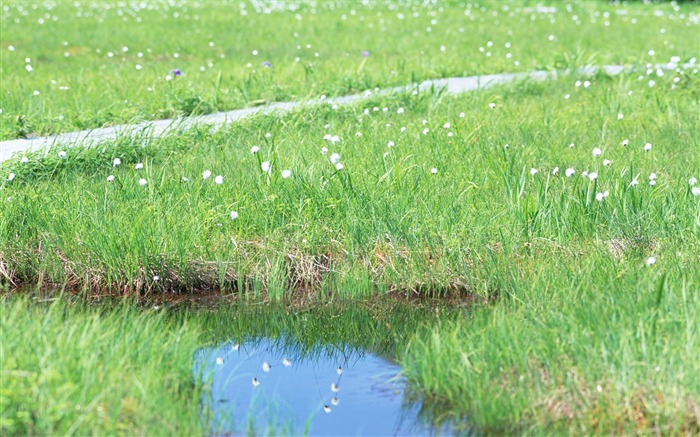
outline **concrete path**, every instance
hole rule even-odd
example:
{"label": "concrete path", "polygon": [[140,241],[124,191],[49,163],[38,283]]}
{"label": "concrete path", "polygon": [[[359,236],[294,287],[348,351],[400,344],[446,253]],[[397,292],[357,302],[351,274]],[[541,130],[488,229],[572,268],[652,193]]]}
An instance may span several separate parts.
{"label": "concrete path", "polygon": [[[126,135],[145,134],[152,137],[157,137],[169,132],[183,131],[197,125],[221,126],[256,114],[275,113],[284,113],[300,107],[332,102],[336,104],[347,104],[366,99],[372,96],[408,92],[415,90],[424,91],[432,89],[441,90],[450,94],[456,94],[483,89],[517,80],[529,79],[540,81],[558,77],[556,72],[535,71],[528,73],[498,74],[450,78],[424,81],[417,85],[402,86],[380,91],[379,93],[364,93],[323,100],[317,100],[275,103],[257,107],[234,110],[199,116],[151,121],[135,124],[125,125],[74,132],[53,136],[11,140],[0,142],[0,163],[21,152],[46,150],[53,145],[92,145]],[[588,67],[577,70],[581,74],[594,74],[600,70],[611,75],[617,75],[631,68],[614,65],[601,67]],[[649,68],[671,70],[680,66],[671,63],[655,65]],[[692,64],[683,64],[681,68],[692,68]]]}

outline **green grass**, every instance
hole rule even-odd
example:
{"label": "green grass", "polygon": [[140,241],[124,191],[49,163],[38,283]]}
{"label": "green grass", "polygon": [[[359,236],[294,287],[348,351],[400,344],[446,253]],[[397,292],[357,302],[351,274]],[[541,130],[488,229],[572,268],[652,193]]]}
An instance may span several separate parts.
{"label": "green grass", "polygon": [[[247,29],[234,52],[212,36],[237,9],[220,5],[198,11],[208,30],[185,32],[178,26],[157,27],[164,10],[143,11],[144,28],[132,23],[110,36],[90,38],[86,53],[62,59],[62,46],[39,60],[30,74],[17,59],[26,48],[18,42],[12,55],[2,45],[3,138],[20,136],[15,117],[26,114],[34,133],[250,105],[255,99],[280,100],[338,94],[432,77],[504,71],[544,67],[629,62],[638,69],[620,76],[563,74],[545,83],[523,82],[454,97],[435,91],[377,96],[356,105],[302,108],[285,115],[256,116],[211,132],[206,126],[161,138],[124,138],[93,147],[54,148],[46,155],[31,153],[0,164],[0,288],[63,287],[91,296],[135,294],[158,300],[179,293],[198,297],[202,291],[237,292],[243,303],[270,300],[290,309],[256,317],[194,313],[168,317],[123,307],[98,312],[40,307],[27,302],[3,303],[2,369],[14,378],[3,395],[3,426],[11,433],[66,433],[76,423],[84,433],[153,432],[150,405],[165,396],[173,409],[161,418],[172,434],[202,429],[197,410],[186,410],[202,391],[184,375],[194,348],[248,332],[274,336],[290,331],[306,345],[331,338],[372,350],[386,348],[400,359],[414,388],[440,406],[445,415],[467,419],[475,430],[490,433],[565,434],[699,434],[700,278],[700,187],[700,147],[697,67],[659,73],[644,63],[697,56],[697,27],[690,22],[693,5],[613,6],[587,2],[544,15],[490,2],[471,20],[457,8],[405,10],[405,22],[420,32],[421,39],[397,38],[396,11],[363,8],[341,19],[349,5],[327,4],[313,15],[303,6],[301,24],[289,20],[296,12],[252,13],[226,31]],[[434,307],[410,314],[393,307],[366,317],[347,309],[335,313],[323,305],[340,300],[399,295],[444,297],[444,305],[471,303],[469,310],[433,319]],[[124,362],[136,335],[153,339],[151,352],[172,344],[178,332],[183,345],[170,373],[143,362],[148,397],[119,382],[142,371]],[[50,74],[40,63],[60,60],[81,67],[53,72],[75,76],[77,98],[43,91],[32,101],[26,94],[40,82],[50,89]],[[241,91],[247,54],[254,47],[274,66],[257,72],[248,92]],[[78,375],[65,370],[93,348],[121,365],[99,371],[94,357]],[[227,70],[218,84],[191,71],[220,49],[226,53],[203,76]],[[20,375],[42,375],[41,350],[68,351],[47,368],[46,385]],[[320,51],[313,75],[298,74],[294,56],[310,56]],[[96,377],[116,396],[100,395],[101,387],[54,395]],[[90,414],[57,415],[66,401],[93,408]],[[177,23],[204,30],[181,4]],[[176,105],[195,94],[208,103],[190,111]],[[266,28],[280,29],[282,37],[270,39],[265,54],[261,42]],[[121,22],[116,9],[104,10],[106,28]],[[166,82],[156,79],[177,66],[186,74]],[[133,68],[138,50],[151,61],[140,71]],[[476,55],[487,40],[494,40],[493,56]],[[145,406],[123,416],[125,398]],[[40,33],[8,32],[2,37],[39,38]],[[388,32],[366,33],[366,25],[378,26],[383,18]],[[98,323],[84,343],[74,334]],[[473,32],[461,40],[454,29],[468,24]],[[21,395],[33,385],[36,402],[28,404]],[[301,44],[313,44],[296,55],[295,25]],[[126,45],[130,50],[111,59],[103,56]],[[161,29],[163,38],[148,39],[146,29]],[[3,15],[3,25],[13,29],[14,12]],[[74,7],[62,2],[55,9],[59,17]],[[314,308],[301,315],[293,308],[311,303]],[[514,56],[505,62],[506,34]],[[331,160],[332,153],[340,153],[341,170]],[[70,23],[60,18],[42,29]],[[358,52],[367,49],[373,52],[364,62]],[[123,335],[114,326],[134,326]],[[19,414],[35,404],[45,409]],[[177,65],[166,55],[180,52]],[[94,24],[94,15],[76,21]],[[335,319],[329,337],[322,332]]]}
{"label": "green grass", "polygon": [[[553,11],[528,2],[502,3],[487,0],[472,8],[452,2],[426,6],[419,3],[362,5],[356,2],[286,3],[288,10],[272,6],[270,12],[249,2],[225,1],[193,3],[189,1],[128,3],[110,1],[38,3],[34,6],[22,1],[5,0],[1,17],[3,32],[0,38],[1,140],[251,106],[266,101],[280,101],[340,95],[432,78],[579,66],[589,64],[637,64],[668,61],[674,55],[686,61],[697,54],[698,27],[690,20],[694,12],[692,4],[615,5],[593,2],[565,5],[552,1]],[[172,69],[180,69],[183,75],[165,80]],[[364,59],[363,50],[372,53]],[[267,60],[272,68],[261,66]]]}

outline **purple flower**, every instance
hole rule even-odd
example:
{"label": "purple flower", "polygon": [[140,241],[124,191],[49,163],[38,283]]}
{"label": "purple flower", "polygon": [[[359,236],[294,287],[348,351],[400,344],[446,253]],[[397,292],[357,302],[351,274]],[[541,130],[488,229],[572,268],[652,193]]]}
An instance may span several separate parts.
{"label": "purple flower", "polygon": [[175,76],[181,76],[182,74],[181,70],[179,69],[171,69],[169,72],[170,75]]}
{"label": "purple flower", "polygon": [[268,68],[271,68],[272,66],[271,62],[270,61],[266,61],[262,63],[261,66]]}
{"label": "purple flower", "polygon": [[366,58],[366,57],[370,56],[370,51],[366,50],[362,52],[361,56]]}

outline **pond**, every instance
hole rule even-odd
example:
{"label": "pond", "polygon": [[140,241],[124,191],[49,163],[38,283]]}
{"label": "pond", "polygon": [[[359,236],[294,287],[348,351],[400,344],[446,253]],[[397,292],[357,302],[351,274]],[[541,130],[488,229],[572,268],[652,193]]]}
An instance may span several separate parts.
{"label": "pond", "polygon": [[279,435],[437,435],[451,434],[452,429],[448,423],[437,425],[433,416],[434,410],[425,407],[412,393],[400,373],[401,367],[391,359],[346,346],[319,346],[304,348],[290,340],[250,339],[242,344],[231,342],[216,348],[201,349],[196,355],[194,369],[196,376],[207,378],[211,383],[211,392],[205,395],[204,404],[209,406],[209,428],[214,435],[264,434]]}

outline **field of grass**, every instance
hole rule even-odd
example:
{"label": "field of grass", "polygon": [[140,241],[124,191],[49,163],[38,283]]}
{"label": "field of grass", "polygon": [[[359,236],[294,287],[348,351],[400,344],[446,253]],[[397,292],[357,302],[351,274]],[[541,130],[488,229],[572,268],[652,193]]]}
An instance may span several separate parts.
{"label": "field of grass", "polygon": [[224,1],[208,2],[172,1],[120,2],[102,0],[95,2],[37,2],[32,4],[19,0],[4,0],[1,18],[0,54],[1,120],[0,140],[250,106],[265,102],[334,96],[432,78],[579,66],[587,64],[637,64],[667,62],[676,55],[683,61],[698,56],[697,10],[690,4],[609,5],[599,2],[542,5],[529,2],[486,1],[477,3],[367,2],[324,1],[320,2]]}
{"label": "field of grass", "polygon": [[[250,3],[243,19],[238,4],[206,6],[157,4],[139,13],[58,3],[49,17],[12,2],[2,23],[43,15],[45,26],[66,26],[59,11],[83,14],[77,23],[115,27],[126,20],[111,42],[92,37],[84,58],[64,55],[37,32],[15,38],[38,38],[34,48],[81,68],[69,90],[85,93],[62,101],[58,91],[28,98],[17,91],[45,73],[4,59],[21,51],[2,47],[3,138],[20,137],[16,117],[34,105],[31,132],[48,132],[249,105],[256,99],[279,100],[340,94],[439,76],[624,62],[635,68],[618,76],[561,71],[556,81],[515,83],[455,97],[435,90],[378,95],[352,105],[321,104],[282,115],[259,115],[211,132],[206,126],[160,138],[123,138],[93,147],[63,147],[19,156],[0,164],[0,287],[6,295],[2,304],[2,429],[10,434],[83,433],[196,433],[206,429],[199,410],[206,387],[191,382],[191,359],[195,348],[243,335],[291,335],[306,344],[339,342],[397,355],[414,390],[478,432],[500,434],[700,434],[700,183],[700,78],[696,66],[661,71],[647,62],[690,62],[698,53],[698,15],[691,5],[610,5],[588,2],[549,10],[523,3],[487,3],[481,8],[383,5],[362,8],[342,3],[257,14]],[[85,307],[63,298],[48,307],[16,296],[26,289],[67,290],[91,299],[130,294],[149,304]],[[236,295],[236,307],[162,314],[150,308],[174,298],[218,295]],[[245,39],[234,50],[215,38],[217,26],[198,23],[206,17],[224,27],[226,13],[239,17]],[[167,14],[172,38],[157,39],[165,46],[148,53],[148,37]],[[296,74],[294,56],[310,56],[320,51],[313,75]],[[175,103],[191,92],[212,104],[187,111]],[[236,73],[225,87],[208,77],[224,65]],[[398,20],[415,26],[422,38],[397,37]],[[248,94],[240,89],[246,61],[256,74]],[[160,60],[136,71],[137,51]],[[226,56],[199,72],[209,52]],[[139,78],[149,75],[155,92],[146,93]],[[109,106],[112,118],[85,120]],[[385,294],[414,306],[386,305]],[[165,82],[168,68],[180,68],[184,73]],[[67,403],[89,408],[60,415]],[[627,47],[608,43],[619,32]],[[457,38],[461,26],[470,26],[469,38]],[[82,371],[70,371],[88,350]],[[268,27],[281,30],[282,36],[269,39]],[[513,56],[506,59],[504,43],[510,41]],[[141,386],[120,383],[135,375]],[[66,115],[56,124],[53,106]],[[273,67],[259,69],[262,55]],[[416,306],[415,299],[438,299]],[[371,22],[378,33],[365,32]]]}

